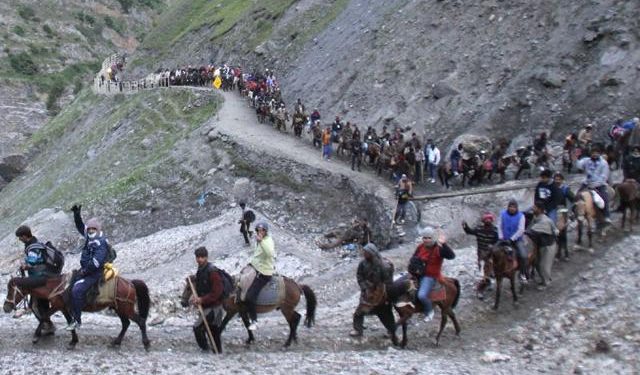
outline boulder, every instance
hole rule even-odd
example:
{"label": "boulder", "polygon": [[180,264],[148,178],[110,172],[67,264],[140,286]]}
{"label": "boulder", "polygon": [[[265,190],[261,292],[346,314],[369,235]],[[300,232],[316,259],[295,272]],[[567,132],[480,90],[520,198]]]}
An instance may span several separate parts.
{"label": "boulder", "polygon": [[243,201],[249,205],[253,202],[255,195],[255,189],[251,182],[248,178],[240,178],[235,181],[233,188],[233,196],[235,201],[239,203],[239,202]]}
{"label": "boulder", "polygon": [[26,168],[27,164],[27,160],[25,156],[20,154],[15,154],[6,156],[0,162],[0,178],[7,182],[11,181],[23,172]]}
{"label": "boulder", "polygon": [[432,95],[436,100],[448,96],[454,96],[459,94],[459,91],[458,91],[454,88],[448,84],[442,81],[439,81],[441,82],[435,83],[432,87]]}
{"label": "boulder", "polygon": [[566,80],[566,76],[559,72],[551,70],[548,70],[540,72],[536,75],[536,79],[540,81],[544,86],[554,88],[559,88],[563,85]]}
{"label": "boulder", "polygon": [[446,154],[441,155],[443,160],[447,160],[453,148],[458,146],[458,144],[462,143],[464,152],[463,153],[463,158],[465,153],[467,156],[474,155],[483,150],[487,152],[490,152],[492,148],[492,141],[488,137],[484,136],[477,135],[471,134],[462,134],[455,139],[447,150]]}

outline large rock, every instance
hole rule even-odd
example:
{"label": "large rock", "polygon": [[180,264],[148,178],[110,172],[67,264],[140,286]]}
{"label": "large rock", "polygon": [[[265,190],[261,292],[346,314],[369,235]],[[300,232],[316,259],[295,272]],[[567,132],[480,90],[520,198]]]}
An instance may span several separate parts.
{"label": "large rock", "polygon": [[551,70],[548,70],[537,73],[536,77],[544,86],[554,88],[558,88],[562,87],[567,78],[566,76],[559,72]]}
{"label": "large rock", "polygon": [[254,200],[255,196],[255,189],[251,182],[248,178],[240,178],[235,181],[233,188],[233,196],[235,201],[239,203],[240,202],[244,202],[251,206]]}
{"label": "large rock", "polygon": [[433,85],[432,90],[432,96],[436,99],[445,98],[443,97],[458,95],[459,93],[457,90],[448,84],[442,81]]}
{"label": "large rock", "polygon": [[462,143],[464,152],[468,155],[473,155],[481,151],[491,152],[492,146],[492,141],[488,137],[484,136],[477,135],[471,134],[463,134],[454,139],[454,140],[448,149],[446,154],[442,156],[443,160],[447,160],[450,153],[453,148],[458,146],[458,144]]}
{"label": "large rock", "polygon": [[27,161],[25,156],[20,154],[15,154],[4,157],[0,163],[0,177],[7,182],[9,182],[22,173],[25,169],[27,165]]}

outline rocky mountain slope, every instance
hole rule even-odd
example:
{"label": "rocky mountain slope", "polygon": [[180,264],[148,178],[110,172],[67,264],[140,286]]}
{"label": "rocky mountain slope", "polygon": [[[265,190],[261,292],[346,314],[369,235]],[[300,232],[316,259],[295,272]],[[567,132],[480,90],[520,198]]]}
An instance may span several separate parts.
{"label": "rocky mountain slope", "polygon": [[[640,66],[638,23],[640,10],[634,1],[603,0],[587,2],[564,0],[555,2],[531,1],[486,1],[476,4],[467,4],[457,0],[428,2],[420,1],[336,1],[302,0],[297,2],[282,1],[218,3],[200,9],[196,24],[182,25],[190,14],[176,15],[175,10],[162,15],[177,17],[176,23],[161,22],[152,30],[133,57],[137,74],[160,67],[171,67],[185,63],[232,62],[255,68],[268,67],[276,69],[288,102],[301,97],[309,107],[319,107],[327,120],[339,114],[362,125],[380,127],[384,124],[408,126],[447,143],[463,132],[511,138],[517,136],[531,138],[537,131],[548,130],[556,140],[588,122],[594,122],[602,136],[614,119],[633,117],[639,113],[638,101]],[[149,52],[158,50],[157,58],[149,58]],[[172,9],[179,9],[185,5],[177,1]]]}
{"label": "rocky mountain slope", "polygon": [[126,53],[133,52],[152,23],[152,17],[162,9],[163,3],[158,0],[105,0],[88,2],[71,0],[51,1],[12,0],[0,2],[0,83],[0,131],[0,159],[8,155],[26,155],[25,141],[63,108],[72,102],[83,86],[89,85],[102,60],[115,51]]}

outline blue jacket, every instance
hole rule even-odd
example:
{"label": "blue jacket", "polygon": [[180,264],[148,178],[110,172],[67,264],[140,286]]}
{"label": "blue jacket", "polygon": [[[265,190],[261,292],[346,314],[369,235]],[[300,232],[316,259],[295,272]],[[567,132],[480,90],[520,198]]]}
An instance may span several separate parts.
{"label": "blue jacket", "polygon": [[500,227],[499,225],[500,238],[506,240],[512,240],[519,241],[523,238],[522,233],[515,238],[511,238],[519,232],[520,221],[523,219],[524,214],[519,211],[514,215],[510,215],[506,209],[502,209],[500,217]]}
{"label": "blue jacket", "polygon": [[92,274],[97,272],[101,272],[107,256],[107,241],[100,231],[100,233],[92,239],[85,235],[85,244],[82,251],[80,262],[82,272],[86,275]]}

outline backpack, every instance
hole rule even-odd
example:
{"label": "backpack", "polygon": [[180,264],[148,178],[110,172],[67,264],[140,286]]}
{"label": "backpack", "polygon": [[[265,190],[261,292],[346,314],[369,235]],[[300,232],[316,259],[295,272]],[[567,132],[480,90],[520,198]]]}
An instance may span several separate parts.
{"label": "backpack", "polygon": [[235,289],[235,285],[233,277],[227,272],[225,270],[218,268],[216,268],[217,271],[222,280],[223,285],[223,289],[222,298],[225,299],[229,297],[233,292]]}
{"label": "backpack", "polygon": [[117,255],[116,251],[111,244],[107,241],[107,256],[105,260],[105,263],[113,263],[117,257]]}
{"label": "backpack", "polygon": [[64,266],[64,255],[61,251],[54,247],[50,241],[43,244],[44,248],[44,254],[45,262],[49,271],[56,274],[60,274]]}
{"label": "backpack", "polygon": [[249,224],[250,224],[255,221],[256,217],[253,211],[252,210],[248,210],[244,212],[243,216],[243,220],[244,220]]}
{"label": "backpack", "polygon": [[414,276],[419,277],[423,276],[426,265],[423,260],[418,257],[418,256],[415,255],[410,258],[407,271]]}

